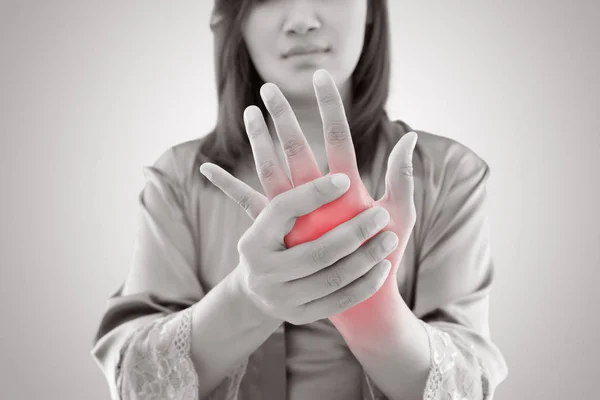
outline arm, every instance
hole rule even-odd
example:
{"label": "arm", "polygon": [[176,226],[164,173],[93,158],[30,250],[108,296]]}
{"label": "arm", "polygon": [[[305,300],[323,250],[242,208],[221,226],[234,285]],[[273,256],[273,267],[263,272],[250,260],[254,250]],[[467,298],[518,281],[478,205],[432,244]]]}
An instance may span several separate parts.
{"label": "arm", "polygon": [[[489,307],[489,294],[493,283],[494,265],[491,256],[488,220],[486,213],[486,184],[490,168],[474,154],[469,153],[464,155],[453,177],[441,191],[442,195],[430,214],[420,252],[415,304],[412,316],[404,313],[405,307],[400,308],[403,324],[397,326],[395,340],[387,340],[392,344],[391,351],[383,352],[374,347],[364,349],[371,363],[365,367],[370,388],[377,398],[428,399],[445,399],[448,394],[460,398],[492,400],[497,385],[506,378],[508,372],[504,358],[490,336],[488,319]],[[422,363],[429,359],[427,367]]]}
{"label": "arm", "polygon": [[278,326],[279,322],[267,321],[246,303],[231,283],[231,274],[206,295],[197,277],[196,268],[195,240],[186,207],[190,204],[178,174],[176,152],[172,149],[163,154],[153,167],[144,168],[147,183],[139,197],[140,219],[131,266],[125,282],[108,301],[108,305],[95,338],[91,353],[106,376],[112,399],[143,399],[152,394],[165,398],[197,398],[212,393],[212,399],[224,398],[236,390],[243,375],[248,355]]}
{"label": "arm", "polygon": [[391,307],[385,307],[385,313],[380,313],[368,322],[370,329],[366,334],[355,332],[351,335],[343,335],[350,349],[364,368],[366,379],[372,398],[379,399],[418,400],[422,399],[430,369],[430,351],[428,335],[426,331],[398,293]]}
{"label": "arm", "polygon": [[[196,371],[199,371],[200,387],[200,400],[204,398],[213,391],[226,375],[232,371],[236,376],[233,380],[232,390],[236,390],[243,375],[241,371],[233,368],[242,365],[244,369],[248,357],[268,338],[283,321],[274,319],[267,316],[255,307],[243,293],[239,287],[235,269],[212,290],[205,297],[195,308],[193,315],[192,333],[193,337],[191,346],[192,352],[192,358]],[[222,388],[225,395],[229,389]],[[220,394],[215,398],[221,398]]]}

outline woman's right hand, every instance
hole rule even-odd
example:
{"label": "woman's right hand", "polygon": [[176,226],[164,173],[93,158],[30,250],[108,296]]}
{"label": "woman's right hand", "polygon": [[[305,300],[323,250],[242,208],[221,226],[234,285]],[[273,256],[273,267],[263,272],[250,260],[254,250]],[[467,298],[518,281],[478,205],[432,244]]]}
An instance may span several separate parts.
{"label": "woman's right hand", "polygon": [[[316,239],[287,248],[283,238],[293,228],[296,218],[311,212],[343,195],[350,185],[348,177],[342,173],[323,177],[295,187],[274,197],[262,211],[255,221],[238,242],[239,264],[234,273],[234,282],[259,309],[269,316],[298,325],[305,324],[340,313],[367,299],[378,291],[389,274],[390,264],[385,258],[397,247],[397,236],[391,231],[380,232],[389,222],[389,213],[382,207],[372,207],[332,229]],[[387,238],[391,247],[384,247]]]}

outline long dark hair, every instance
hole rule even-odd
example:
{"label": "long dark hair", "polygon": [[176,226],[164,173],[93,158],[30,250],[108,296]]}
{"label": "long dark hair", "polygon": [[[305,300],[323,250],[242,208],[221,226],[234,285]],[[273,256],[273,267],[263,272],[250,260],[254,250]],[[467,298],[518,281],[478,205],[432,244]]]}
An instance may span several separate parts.
{"label": "long dark hair", "polygon": [[[215,36],[215,70],[218,99],[218,114],[216,127],[201,141],[198,154],[198,163],[207,162],[215,163],[234,175],[240,161],[247,159],[252,152],[243,121],[243,110],[250,105],[256,105],[261,109],[266,120],[268,112],[259,94],[260,87],[265,83],[256,70],[242,36],[241,25],[252,6],[259,0],[215,0],[215,13],[219,18],[218,26],[210,26],[213,30],[220,29],[219,34]],[[389,23],[387,0],[368,0],[372,18],[366,27],[363,50],[352,76],[352,91],[353,95],[351,108],[347,113],[360,173],[370,173],[379,139],[384,140],[392,147],[398,140],[384,107],[388,97],[390,78],[390,46]]]}

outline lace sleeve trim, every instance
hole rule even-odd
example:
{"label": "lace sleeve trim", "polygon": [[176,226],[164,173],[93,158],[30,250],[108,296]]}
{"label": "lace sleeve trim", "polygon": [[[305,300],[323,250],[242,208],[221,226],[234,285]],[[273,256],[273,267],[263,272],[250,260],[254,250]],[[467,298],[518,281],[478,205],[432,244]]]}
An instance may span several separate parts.
{"label": "lace sleeve trim", "polygon": [[[245,358],[221,384],[211,395],[208,400],[236,400],[238,399],[241,382],[244,375],[246,371],[249,359]],[[221,385],[225,385],[226,389],[224,394],[220,392]]]}
{"label": "lace sleeve trim", "polygon": [[461,336],[451,331],[441,330],[419,319],[429,338],[431,355],[431,367],[425,388],[423,400],[463,400],[480,399],[485,400],[489,398],[489,379],[481,359],[476,355],[474,345],[465,341]]}
{"label": "lace sleeve trim", "polygon": [[192,306],[180,312],[171,314],[157,319],[147,326],[141,327],[132,333],[121,348],[117,368],[117,388],[123,400],[135,399],[154,400],[172,399],[193,400],[198,400],[198,377],[191,359],[190,348],[191,320]]}
{"label": "lace sleeve trim", "polygon": [[[478,399],[489,400],[489,378],[481,359],[476,355],[473,344],[467,343],[460,335],[439,329],[419,319],[428,336],[431,355],[431,365],[422,400],[471,400]],[[385,394],[381,392],[369,377],[365,375],[372,400],[387,400]],[[473,374],[473,367],[477,370],[477,374]]]}

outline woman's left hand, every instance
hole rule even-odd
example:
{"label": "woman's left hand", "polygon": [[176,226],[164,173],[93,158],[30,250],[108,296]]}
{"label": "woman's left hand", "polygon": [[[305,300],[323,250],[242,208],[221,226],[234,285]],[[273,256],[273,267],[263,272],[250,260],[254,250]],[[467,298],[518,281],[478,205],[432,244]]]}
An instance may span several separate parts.
{"label": "woman's left hand", "polygon": [[[342,334],[381,325],[381,318],[399,318],[398,312],[404,303],[399,293],[397,282],[397,271],[416,219],[416,213],[413,197],[414,191],[412,155],[417,139],[415,131],[405,134],[394,147],[389,157],[385,179],[385,193],[382,198],[376,201],[372,199],[361,179],[358,171],[353,143],[341,97],[331,75],[323,69],[314,74],[314,84],[323,125],[330,174],[343,173],[350,178],[351,186],[344,195],[309,214],[298,218],[292,229],[285,237],[287,248],[315,239],[370,207],[380,206],[386,209],[391,217],[385,229],[394,232],[399,240],[396,249],[386,257],[393,265],[383,285],[373,296],[343,312],[329,318]],[[247,107],[244,114],[245,125],[251,145],[259,178],[267,196],[257,192],[213,163],[204,163],[201,167],[201,172],[226,194],[244,208],[254,220],[273,197],[293,187],[312,181],[322,175],[290,105],[277,86],[267,82],[261,89],[261,95],[272,118],[285,154],[291,177],[291,182],[280,164],[265,121],[259,108],[255,106]],[[320,74],[324,81],[319,85],[317,78]]]}

